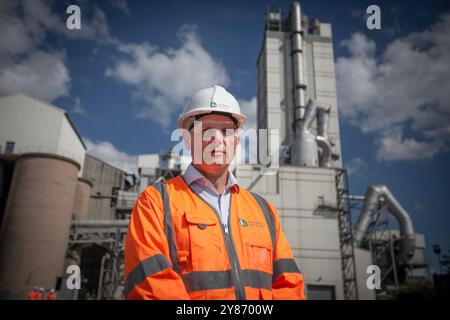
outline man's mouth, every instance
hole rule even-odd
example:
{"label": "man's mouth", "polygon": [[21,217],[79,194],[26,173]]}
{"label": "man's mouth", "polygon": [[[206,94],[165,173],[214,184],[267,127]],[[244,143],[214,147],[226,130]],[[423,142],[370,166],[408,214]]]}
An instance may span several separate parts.
{"label": "man's mouth", "polygon": [[212,150],[211,155],[211,156],[215,157],[213,156],[219,156],[224,155],[226,154],[225,150]]}

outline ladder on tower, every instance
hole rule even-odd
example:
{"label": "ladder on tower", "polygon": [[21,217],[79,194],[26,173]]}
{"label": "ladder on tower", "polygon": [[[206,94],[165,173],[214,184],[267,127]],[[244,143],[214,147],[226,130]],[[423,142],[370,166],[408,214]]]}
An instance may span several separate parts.
{"label": "ladder on tower", "polygon": [[347,300],[358,300],[358,292],[356,274],[353,237],[351,218],[351,209],[348,194],[348,178],[346,169],[342,168],[337,168],[336,171],[335,180],[337,197],[338,219],[339,234],[340,240],[341,264],[343,278],[344,298]]}

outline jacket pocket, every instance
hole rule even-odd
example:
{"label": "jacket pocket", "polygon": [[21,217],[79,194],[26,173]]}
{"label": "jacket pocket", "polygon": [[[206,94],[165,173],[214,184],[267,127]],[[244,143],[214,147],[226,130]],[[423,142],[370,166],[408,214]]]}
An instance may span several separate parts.
{"label": "jacket pocket", "polygon": [[192,266],[192,271],[208,271],[222,269],[224,264],[224,260],[223,256],[224,250],[223,238],[221,232],[220,225],[217,219],[207,214],[208,213],[203,214],[195,212],[186,212],[186,218],[189,236],[189,248]]}
{"label": "jacket pocket", "polygon": [[246,245],[248,264],[248,268],[255,270],[263,271],[267,273],[272,274],[273,269],[272,262],[272,246],[262,241],[259,241],[255,239],[250,241],[246,241]]}

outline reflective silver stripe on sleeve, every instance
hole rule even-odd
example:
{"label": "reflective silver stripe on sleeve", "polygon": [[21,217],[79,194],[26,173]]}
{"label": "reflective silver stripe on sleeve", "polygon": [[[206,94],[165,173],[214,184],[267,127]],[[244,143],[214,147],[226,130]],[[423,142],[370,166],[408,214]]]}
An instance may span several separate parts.
{"label": "reflective silver stripe on sleeve", "polygon": [[273,267],[273,276],[272,280],[274,281],[283,273],[301,273],[294,259],[288,259],[290,258],[286,259],[280,259],[274,262]]}
{"label": "reflective silver stripe on sleeve", "polygon": [[170,268],[171,266],[169,262],[165,256],[161,254],[157,254],[141,261],[128,275],[127,280],[125,286],[125,292],[127,296],[134,287],[143,281],[148,277],[167,268]]}
{"label": "reflective silver stripe on sleeve", "polygon": [[172,218],[171,214],[169,197],[166,184],[162,182],[160,182],[152,186],[154,188],[160,193],[163,202],[164,220],[164,228],[166,237],[168,241],[170,257],[173,268],[178,274],[181,270],[178,259],[178,255],[176,246],[175,237]]}

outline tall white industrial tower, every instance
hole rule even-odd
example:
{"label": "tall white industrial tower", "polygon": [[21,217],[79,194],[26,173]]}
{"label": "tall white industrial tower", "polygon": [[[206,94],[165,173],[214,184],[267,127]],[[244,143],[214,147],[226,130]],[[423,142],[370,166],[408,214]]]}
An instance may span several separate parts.
{"label": "tall white industrial tower", "polygon": [[261,166],[247,165],[239,165],[236,170],[236,176],[242,185],[265,197],[275,205],[281,218],[283,228],[290,243],[298,265],[305,277],[307,293],[310,298],[340,299],[356,297],[356,288],[352,246],[348,252],[349,259],[345,261],[350,272],[343,278],[342,250],[340,240],[345,229],[345,221],[339,221],[340,206],[339,191],[345,186],[339,174],[342,166],[338,115],[331,25],[315,19],[310,23],[307,17],[301,13],[300,4],[294,2],[286,18],[281,11],[267,10],[263,42],[257,62],[257,119],[258,129],[278,129],[280,143],[288,153],[280,162],[280,168],[272,175],[261,175]]}

